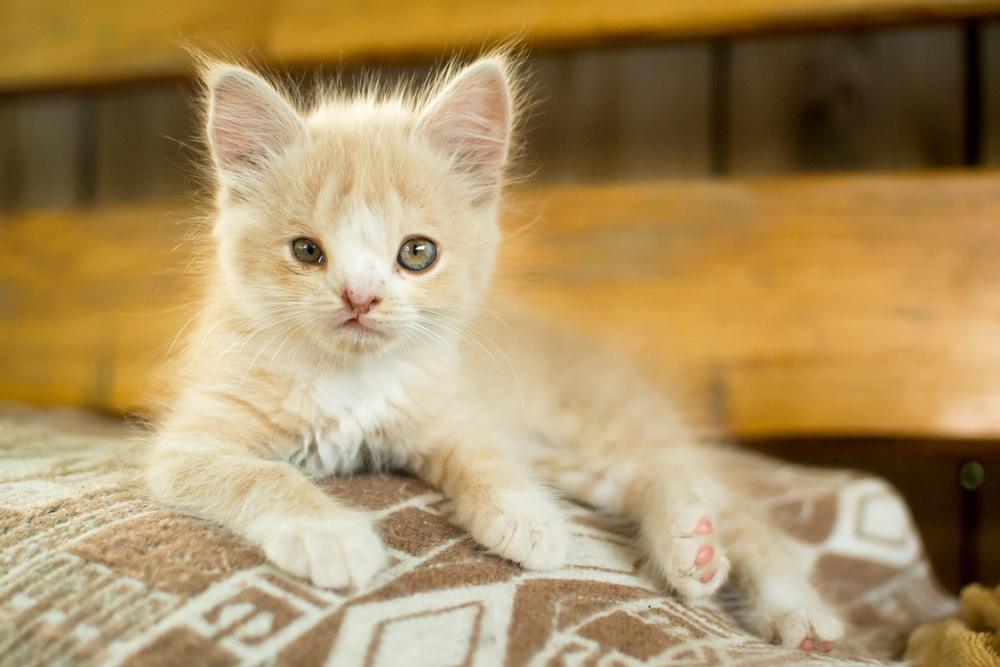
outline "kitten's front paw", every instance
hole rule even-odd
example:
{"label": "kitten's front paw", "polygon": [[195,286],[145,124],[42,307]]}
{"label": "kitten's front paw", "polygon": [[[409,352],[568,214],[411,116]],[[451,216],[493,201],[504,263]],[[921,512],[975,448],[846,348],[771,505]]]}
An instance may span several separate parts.
{"label": "kitten's front paw", "polygon": [[385,547],[369,522],[356,517],[332,518],[271,517],[257,520],[248,531],[250,539],[260,545],[271,562],[292,574],[309,580],[317,586],[336,589],[360,588],[387,564]]}
{"label": "kitten's front paw", "polygon": [[548,497],[541,493],[532,491],[506,492],[489,501],[483,501],[481,506],[474,507],[464,522],[475,539],[495,553],[520,564],[527,569],[538,570],[557,569],[565,564],[567,554],[569,535],[565,522],[557,508]]}

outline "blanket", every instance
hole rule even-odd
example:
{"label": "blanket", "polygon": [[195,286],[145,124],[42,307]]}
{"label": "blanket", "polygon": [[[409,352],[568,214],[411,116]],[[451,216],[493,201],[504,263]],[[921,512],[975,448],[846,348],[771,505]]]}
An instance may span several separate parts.
{"label": "blanket", "polygon": [[904,502],[885,481],[853,472],[813,470],[755,458],[758,501],[783,525],[825,596],[842,607],[852,626],[847,640],[832,655],[812,654],[769,644],[744,628],[740,596],[730,587],[705,603],[687,605],[665,594],[645,575],[630,524],[574,506],[569,564],[555,572],[529,572],[487,553],[447,520],[444,499],[434,488],[407,476],[361,476],[321,481],[322,489],[371,513],[391,552],[391,564],[366,587],[349,595],[316,588],[267,564],[260,551],[218,526],[168,510],[144,498],[135,470],[143,439],[131,428],[95,419],[8,409],[0,412],[0,666],[103,665],[563,665],[763,665],[880,664],[899,659],[910,631],[920,623],[955,612],[956,603],[936,585]]}

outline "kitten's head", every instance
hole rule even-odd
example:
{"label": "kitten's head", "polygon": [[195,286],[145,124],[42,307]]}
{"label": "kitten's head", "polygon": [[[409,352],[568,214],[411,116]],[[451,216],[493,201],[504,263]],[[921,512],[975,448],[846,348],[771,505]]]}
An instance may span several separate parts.
{"label": "kitten's head", "polygon": [[509,150],[513,108],[507,60],[489,56],[445,76],[423,95],[380,95],[373,91],[352,97],[332,95],[305,113],[262,77],[238,66],[212,65],[204,72],[208,96],[207,132],[218,179],[220,213],[215,229],[223,288],[253,325],[283,335],[303,336],[324,351],[336,354],[363,354],[445,335],[470,316],[488,290],[499,242],[497,211],[503,173]]}

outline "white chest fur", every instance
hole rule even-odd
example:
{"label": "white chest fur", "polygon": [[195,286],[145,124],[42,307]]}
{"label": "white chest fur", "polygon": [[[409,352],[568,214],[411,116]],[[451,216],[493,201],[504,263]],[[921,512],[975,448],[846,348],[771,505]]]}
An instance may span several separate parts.
{"label": "white chest fur", "polygon": [[409,405],[411,392],[420,375],[410,366],[398,366],[390,368],[359,368],[331,374],[313,376],[298,383],[283,404],[284,408],[302,421],[302,446],[290,460],[312,474],[338,474],[355,472],[367,463],[378,468],[399,463],[401,452],[395,451],[391,436],[402,409]]}

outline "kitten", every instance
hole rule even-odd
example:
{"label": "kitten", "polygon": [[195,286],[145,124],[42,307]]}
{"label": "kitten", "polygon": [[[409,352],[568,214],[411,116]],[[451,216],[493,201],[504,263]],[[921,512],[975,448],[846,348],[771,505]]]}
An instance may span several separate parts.
{"label": "kitten", "polygon": [[447,73],[423,95],[331,95],[303,113],[264,78],[240,67],[213,63],[203,71],[208,95],[207,131],[218,182],[211,292],[182,365],[181,388],[156,436],[147,471],[148,486],[157,499],[230,528],[260,547],[275,564],[322,587],[361,587],[386,564],[386,550],[365,514],[343,505],[316,487],[308,475],[351,473],[365,466],[408,470],[440,488],[454,505],[454,520],[491,551],[531,569],[559,568],[567,558],[568,528],[546,483],[570,497],[637,520],[644,548],[664,585],[688,599],[711,595],[727,580],[732,560],[751,605],[755,630],[791,646],[828,649],[843,633],[843,624],[815,591],[778,531],[739,491],[740,454],[697,444],[680,418],[629,364],[615,355],[541,323],[489,293],[499,244],[498,208],[516,111],[510,62],[496,54]]}

